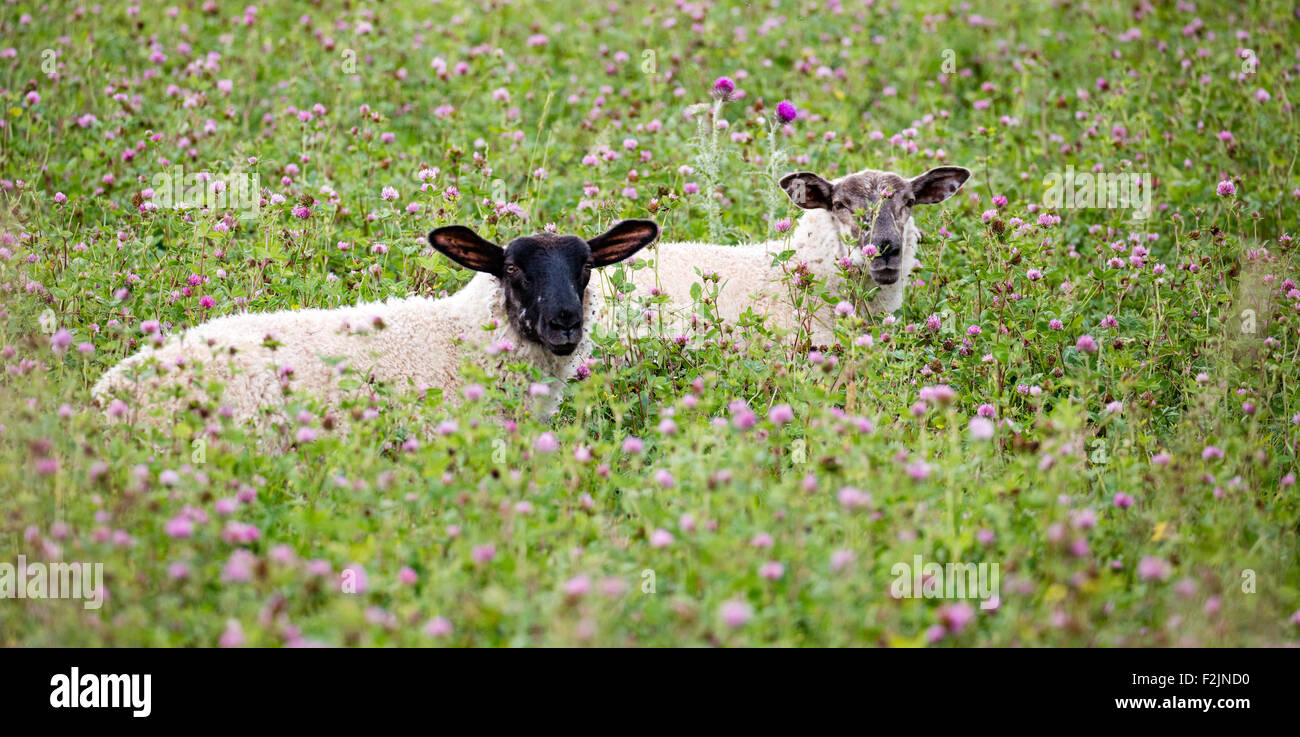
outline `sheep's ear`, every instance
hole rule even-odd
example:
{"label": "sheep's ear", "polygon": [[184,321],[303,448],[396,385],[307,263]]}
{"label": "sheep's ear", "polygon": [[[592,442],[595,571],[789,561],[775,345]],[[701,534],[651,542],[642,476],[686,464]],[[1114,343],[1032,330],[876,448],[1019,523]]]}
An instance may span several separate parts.
{"label": "sheep's ear", "polygon": [[504,265],[504,251],[501,247],[482,238],[471,229],[464,226],[456,225],[437,228],[428,234],[428,239],[431,245],[440,252],[465,267],[497,276],[501,276]]}
{"label": "sheep's ear", "polygon": [[833,200],[833,185],[821,176],[811,172],[797,172],[783,177],[779,183],[795,205],[804,209],[831,209]]}
{"label": "sheep's ear", "polygon": [[596,268],[622,261],[653,242],[659,235],[659,227],[652,220],[630,219],[617,223],[606,232],[588,241]]}
{"label": "sheep's ear", "polygon": [[910,187],[916,204],[935,204],[946,200],[958,191],[971,175],[971,171],[963,167],[951,166],[944,166],[934,168],[910,180]]}

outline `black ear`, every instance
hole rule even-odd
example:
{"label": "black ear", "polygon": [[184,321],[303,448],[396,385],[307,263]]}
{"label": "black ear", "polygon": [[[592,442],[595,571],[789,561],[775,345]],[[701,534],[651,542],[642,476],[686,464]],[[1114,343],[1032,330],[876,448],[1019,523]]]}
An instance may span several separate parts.
{"label": "black ear", "polygon": [[501,277],[504,264],[504,249],[482,238],[471,229],[465,226],[456,225],[436,228],[427,235],[431,245],[440,252],[465,267]]}
{"label": "black ear", "polygon": [[659,227],[652,220],[630,219],[617,223],[606,232],[588,241],[596,267],[604,266],[622,261],[653,242],[659,235]]}
{"label": "black ear", "polygon": [[916,204],[933,204],[941,202],[947,199],[957,192],[970,176],[971,172],[966,168],[954,166],[944,166],[934,168],[910,180],[910,185]]}
{"label": "black ear", "polygon": [[810,172],[798,172],[783,177],[779,183],[795,205],[804,209],[831,209],[832,205],[833,185],[821,176]]}

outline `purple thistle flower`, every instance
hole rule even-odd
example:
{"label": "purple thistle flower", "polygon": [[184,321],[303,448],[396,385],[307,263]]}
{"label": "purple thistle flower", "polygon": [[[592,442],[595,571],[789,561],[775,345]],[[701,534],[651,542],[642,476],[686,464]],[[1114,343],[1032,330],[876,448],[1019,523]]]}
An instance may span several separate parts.
{"label": "purple thistle flower", "polygon": [[797,118],[798,112],[795,106],[788,100],[783,100],[777,107],[777,115],[782,123],[789,123]]}
{"label": "purple thistle flower", "polygon": [[730,77],[723,76],[716,79],[713,85],[712,93],[715,98],[725,101],[730,99],[735,91],[735,83]]}

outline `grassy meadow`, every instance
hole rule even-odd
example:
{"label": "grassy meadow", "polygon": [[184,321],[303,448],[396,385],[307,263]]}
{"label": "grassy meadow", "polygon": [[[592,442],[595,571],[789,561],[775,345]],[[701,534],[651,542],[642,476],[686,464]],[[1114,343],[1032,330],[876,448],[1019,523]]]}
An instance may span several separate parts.
{"label": "grassy meadow", "polygon": [[[1300,507],[1295,486],[1300,436],[1297,114],[1300,24],[1292,3],[828,2],[221,2],[20,2],[0,4],[0,594],[6,564],[102,563],[103,600],[0,598],[0,646],[1281,646],[1300,642]],[[667,240],[754,241],[780,237],[799,214],[775,182],[791,170],[836,177],[869,167],[913,176],[944,163],[970,167],[974,176],[950,201],[913,211],[924,239],[901,312],[869,316],[870,283],[857,274],[850,296],[790,283],[792,300],[847,302],[828,347],[754,320],[726,326],[708,318],[713,282],[702,276],[697,327],[683,334],[654,328],[662,300],[641,296],[621,312],[652,329],[596,331],[597,355],[552,417],[531,416],[526,385],[476,373],[483,397],[467,402],[382,384],[346,407],[347,433],[313,396],[286,395],[287,426],[259,432],[206,405],[163,420],[108,422],[88,391],[102,372],[153,339],[222,315],[455,292],[471,275],[428,247],[425,232],[461,223],[498,242],[546,229],[592,237],[620,218],[654,218]],[[987,595],[928,596],[950,570],[989,571]],[[1079,188],[1090,176],[1133,196],[1110,199]],[[711,90],[722,76],[737,90],[717,106]],[[775,118],[783,100],[798,111],[788,123]]]}

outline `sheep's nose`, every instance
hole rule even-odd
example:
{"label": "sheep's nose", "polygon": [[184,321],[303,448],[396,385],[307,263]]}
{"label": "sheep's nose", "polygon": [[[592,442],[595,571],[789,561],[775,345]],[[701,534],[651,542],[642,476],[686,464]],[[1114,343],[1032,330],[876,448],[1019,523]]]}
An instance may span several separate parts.
{"label": "sheep's nose", "polygon": [[888,257],[893,255],[897,252],[898,248],[897,242],[891,239],[878,241],[876,244],[880,257]]}
{"label": "sheep's nose", "polygon": [[580,316],[575,310],[565,309],[558,312],[550,321],[550,327],[554,330],[561,332],[565,332],[577,329],[581,323]]}

